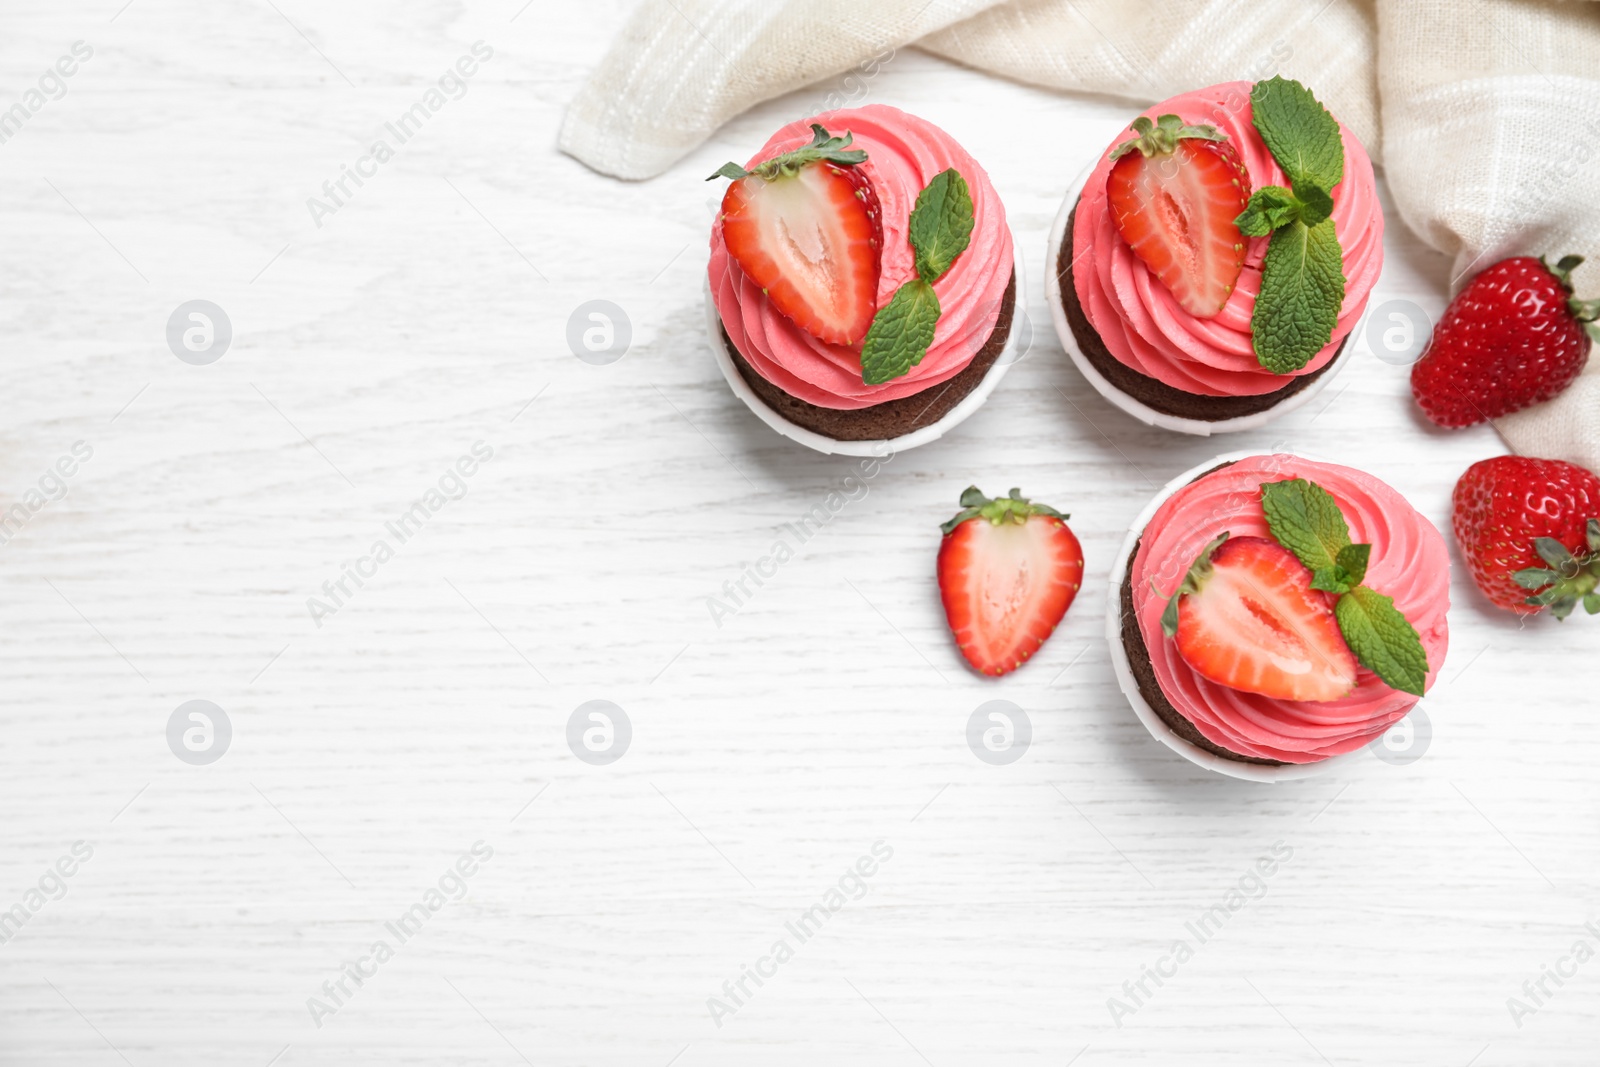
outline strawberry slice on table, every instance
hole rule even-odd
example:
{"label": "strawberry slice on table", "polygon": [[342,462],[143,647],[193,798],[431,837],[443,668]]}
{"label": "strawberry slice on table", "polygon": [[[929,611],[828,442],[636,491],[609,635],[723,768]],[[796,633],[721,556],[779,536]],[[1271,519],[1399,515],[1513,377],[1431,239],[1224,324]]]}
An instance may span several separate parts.
{"label": "strawberry slice on table", "polygon": [[1487,421],[1555,397],[1572,383],[1587,363],[1600,302],[1573,298],[1569,276],[1584,257],[1569,254],[1552,266],[1539,257],[1514,257],[1497,262],[1473,278],[1450,303],[1411,373],[1412,394],[1425,415],[1439,426],[1457,428]]}
{"label": "strawberry slice on table", "polygon": [[1474,581],[1497,607],[1528,616],[1548,609],[1562,620],[1581,603],[1588,614],[1600,614],[1600,477],[1583,468],[1561,461],[1504,455],[1475,463],[1457,482],[1452,499],[1454,533]]}
{"label": "strawberry slice on table", "polygon": [[822,125],[812,124],[813,142],[748,169],[729,162],[710,178],[734,178],[723,199],[721,219],[725,247],[744,273],[760,286],[773,305],[804,331],[826,342],[854,346],[864,339],[876,312],[881,260],[882,232],[879,202],[866,174],[856,166],[868,158],[864,150],[850,148],[852,134],[833,138]]}
{"label": "strawberry slice on table", "polygon": [[1216,317],[1229,299],[1245,262],[1246,240],[1235,221],[1251,200],[1250,180],[1236,148],[1212,125],[1186,125],[1178,115],[1163,115],[1154,123],[1142,115],[1132,125],[1138,136],[1114,149],[1107,190],[1113,221],[1124,240],[1189,313],[1200,318]]}
{"label": "strawberry slice on table", "polygon": [[961,511],[941,527],[944,533],[937,558],[938,585],[949,626],[965,659],[982,674],[998,676],[1016,669],[1031,656],[1052,633],[1079,592],[1085,563],[1080,543],[1065,522],[1067,517],[1047,506],[1028,501],[1013,487],[1009,496],[991,500],[975,487],[970,487],[960,496]]}
{"label": "strawberry slice on table", "polygon": [[1059,510],[1029,501],[1017,490],[991,501],[974,484],[962,494],[962,510],[940,528],[945,534],[939,545],[939,600],[944,601],[944,614],[962,654],[977,672],[1001,676],[1019,668],[1055,630],[1083,583],[1083,547]]}
{"label": "strawberry slice on table", "polygon": [[1356,683],[1357,660],[1341,633],[1329,597],[1312,588],[1313,574],[1291,551],[1270,538],[1247,536],[1232,538],[1226,532],[1202,550],[1163,614],[1161,624],[1186,663],[1203,677],[1226,687],[1280,699],[1303,701],[1333,701],[1349,694]]}

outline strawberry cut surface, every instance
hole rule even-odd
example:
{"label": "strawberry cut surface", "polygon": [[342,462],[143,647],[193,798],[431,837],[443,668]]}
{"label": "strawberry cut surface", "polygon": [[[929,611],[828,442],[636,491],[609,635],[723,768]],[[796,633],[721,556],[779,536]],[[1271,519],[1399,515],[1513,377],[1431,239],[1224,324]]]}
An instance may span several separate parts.
{"label": "strawberry cut surface", "polygon": [[744,273],[760,286],[774,306],[802,329],[821,340],[840,345],[858,345],[866,335],[877,309],[882,237],[878,202],[865,173],[857,167],[818,161],[768,179],[756,174],[732,182],[721,205],[725,247]]}
{"label": "strawberry cut surface", "polygon": [[1341,633],[1327,595],[1311,588],[1312,572],[1289,550],[1270,538],[1245,536],[1225,540],[1195,566],[1178,597],[1175,642],[1180,655],[1198,674],[1220,685],[1273,698],[1301,701],[1333,701],[1353,691],[1358,662]]}
{"label": "strawberry cut surface", "polygon": [[1031,657],[1056,628],[1081,587],[1084,564],[1080,543],[1059,513],[1016,496],[990,501],[972,487],[961,497],[965,510],[947,525],[937,559],[938,584],[948,623],[963,656],[980,673],[998,676],[1014,670]]}
{"label": "strawberry cut surface", "polygon": [[1186,311],[1199,318],[1215,317],[1229,300],[1245,262],[1246,240],[1234,220],[1247,206],[1251,191],[1249,177],[1234,146],[1211,127],[1178,126],[1177,116],[1163,116],[1159,127],[1142,118],[1134,126],[1143,135],[1118,147],[1107,181],[1109,207],[1119,234]]}

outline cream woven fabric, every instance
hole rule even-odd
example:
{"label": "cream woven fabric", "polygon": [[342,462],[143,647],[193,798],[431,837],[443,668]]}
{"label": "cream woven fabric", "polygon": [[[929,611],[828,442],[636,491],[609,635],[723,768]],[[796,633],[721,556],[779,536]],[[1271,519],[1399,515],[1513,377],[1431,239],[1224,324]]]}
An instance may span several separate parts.
{"label": "cream woven fabric", "polygon": [[[1054,88],[1112,93],[1144,103],[1215,82],[1283,75],[1304,81],[1360,137],[1383,168],[1400,215],[1428,244],[1453,258],[1457,282],[1502,256],[1521,253],[1590,255],[1575,277],[1580,295],[1600,298],[1600,4],[1586,0],[987,0],[643,0],[613,48],[567,110],[560,147],[600,172],[632,180],[658,175],[750,105],[839,74],[871,72],[897,49],[912,45],[976,68]],[[1498,427],[1516,451],[1600,468],[1600,369],[1598,356],[1579,384],[1555,401],[1501,421]]]}

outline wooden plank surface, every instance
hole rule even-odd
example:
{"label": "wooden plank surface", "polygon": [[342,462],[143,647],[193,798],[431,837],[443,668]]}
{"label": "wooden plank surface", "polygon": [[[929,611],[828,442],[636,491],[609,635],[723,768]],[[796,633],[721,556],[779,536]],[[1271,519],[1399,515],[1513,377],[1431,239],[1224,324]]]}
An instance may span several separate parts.
{"label": "wooden plank surface", "polygon": [[[1286,445],[1376,472],[1442,525],[1459,471],[1503,447],[1487,428],[1444,435],[1412,414],[1405,372],[1366,344],[1321,400],[1265,429],[1213,443],[1145,429],[1104,403],[1070,366],[1052,332],[1042,287],[1046,235],[1067,184],[1126,119],[1128,105],[1028,89],[903,50],[864,91],[949,128],[991,172],[1023,246],[1031,346],[982,411],[943,441],[896,457],[732,617],[716,620],[706,605],[854,467],[777,438],[732,397],[706,351],[701,300],[713,168],[819,104],[827,85],[755,108],[659,180],[623,185],[554,152],[561,110],[626,16],[629,3],[323,4],[43,3],[12,3],[0,24],[0,106],[14,103],[81,40],[93,53],[0,149],[5,416],[0,422],[0,507],[24,501],[79,440],[93,453],[0,549],[7,638],[0,646],[0,909],[23,904],[29,919],[0,949],[0,1062],[8,1064],[938,1064],[1594,1064],[1600,963],[1586,962],[1520,1021],[1506,1003],[1568,954],[1598,914],[1592,625],[1518,622],[1492,613],[1457,572],[1449,662],[1425,706],[1434,734],[1424,757],[1403,767],[1369,757],[1336,776],[1268,787],[1208,776],[1148,738],[1115,687],[1103,642],[1105,575],[1128,522],[1164,480],[1219,451]],[[1027,668],[999,682],[968,674],[945,633],[932,574],[938,525],[967,484],[1023,489],[1072,513],[1090,578],[1062,628]],[[480,41],[493,55],[320,226],[308,206]],[[1386,272],[1375,297],[1442,309],[1446,265],[1390,215]],[[1034,737],[1021,760],[991,767],[966,747],[968,715],[996,697],[1025,708]],[[220,360],[191,366],[167,348],[167,318],[193,298],[220,305],[234,333]],[[595,298],[623,308],[633,341],[619,362],[591,366],[567,348],[568,316]],[[196,698],[224,708],[233,736],[222,759],[194,767],[168,749],[168,718]],[[620,760],[591,766],[568,748],[568,718],[592,699],[622,707],[633,736]],[[425,899],[476,841],[492,852],[403,945],[385,926]],[[1292,854],[1203,945],[1185,926],[1228,897],[1277,845]],[[384,539],[393,552],[320,621],[306,606]],[[729,1014],[707,1006],[784,939],[792,953]],[[322,989],[382,938],[395,952],[337,1005]],[[844,880],[845,903],[803,943],[787,927]],[[445,496],[402,544],[386,527],[443,482]],[[1136,1003],[1124,988],[1157,964],[1174,974]],[[49,875],[80,840],[93,856]],[[881,841],[871,876],[845,877]]]}

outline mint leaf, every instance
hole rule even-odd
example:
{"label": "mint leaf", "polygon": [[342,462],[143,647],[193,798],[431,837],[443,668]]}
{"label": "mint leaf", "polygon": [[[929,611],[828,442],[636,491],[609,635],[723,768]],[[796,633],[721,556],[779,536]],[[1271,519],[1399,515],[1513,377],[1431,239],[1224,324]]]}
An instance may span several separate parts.
{"label": "mint leaf", "polygon": [[1257,190],[1235,222],[1250,237],[1272,233],[1251,323],[1252,343],[1259,363],[1275,374],[1289,374],[1304,368],[1330,340],[1345,294],[1342,253],[1331,219],[1333,204],[1331,190],[1343,179],[1344,157],[1339,125],[1303,84],[1278,76],[1253,86],[1251,95],[1253,124],[1293,186],[1292,192],[1273,185]]}
{"label": "mint leaf", "polygon": [[1336,556],[1336,565],[1344,574],[1348,582],[1353,585],[1360,584],[1364,579],[1370,559],[1372,544],[1350,544],[1339,550]]}
{"label": "mint leaf", "polygon": [[888,304],[878,310],[864,340],[861,355],[864,384],[881,384],[905,374],[922,359],[932,342],[940,312],[939,300],[931,284],[920,278],[914,278],[900,287]]}
{"label": "mint leaf", "polygon": [[1265,236],[1277,229],[1299,218],[1302,206],[1294,192],[1281,186],[1265,186],[1255,191],[1248,202],[1246,209],[1235,218],[1235,224],[1244,235],[1254,237]]}
{"label": "mint leaf", "polygon": [[941,308],[932,284],[945,274],[968,246],[974,223],[973,204],[968,186],[959,172],[951,167],[934,176],[918,196],[908,221],[908,238],[912,247],[918,276],[902,285],[886,305],[877,311],[862,346],[861,357],[864,384],[877,385],[901,376],[920,362],[932,342]]}
{"label": "mint leaf", "polygon": [[1335,606],[1335,618],[1346,641],[1360,662],[1392,688],[1422,696],[1428,665],[1417,632],[1394,606],[1392,599],[1360,584],[1367,572],[1371,553],[1371,544],[1351,544],[1348,526],[1335,498],[1318,484],[1298,478],[1261,484],[1262,506],[1272,535],[1313,571],[1312,587],[1341,595]]}
{"label": "mint leaf", "polygon": [[1186,594],[1198,592],[1213,571],[1211,560],[1215,552],[1230,537],[1230,532],[1225,531],[1203,548],[1189,568],[1179,586],[1170,598],[1160,620],[1164,633],[1169,637],[1174,637],[1177,633],[1179,622],[1179,600]]}
{"label": "mint leaf", "polygon": [[1339,125],[1307,88],[1298,82],[1279,76],[1256,84],[1251,91],[1252,122],[1270,151],[1297,190],[1306,183],[1329,192],[1343,179],[1344,157]]}
{"label": "mint leaf", "polygon": [[920,277],[931,285],[948,271],[956,259],[968,246],[974,225],[974,207],[967,184],[959,172],[952,168],[938,173],[919,194],[910,216],[908,235],[915,254],[915,266]]}
{"label": "mint leaf", "polygon": [[1322,188],[1308,182],[1297,183],[1294,192],[1300,203],[1299,220],[1308,226],[1314,227],[1330,217],[1334,206],[1331,194]]}
{"label": "mint leaf", "polygon": [[1367,569],[1371,548],[1371,544],[1353,544],[1339,549],[1335,557],[1334,567],[1315,570],[1311,584],[1311,588],[1344,595],[1361,583]]}
{"label": "mint leaf", "polygon": [[1314,571],[1311,588],[1337,594],[1347,593],[1357,584],[1350,581],[1348,574],[1342,567],[1336,566],[1329,568]]}
{"label": "mint leaf", "polygon": [[1306,366],[1329,342],[1344,299],[1345,281],[1342,271],[1342,254],[1331,219],[1326,219],[1312,228],[1298,221],[1274,232],[1265,258],[1260,289],[1256,299],[1251,322],[1253,348],[1261,365],[1276,374],[1289,374]]}
{"label": "mint leaf", "polygon": [[1335,609],[1336,620],[1345,639],[1359,661],[1392,688],[1418,696],[1424,696],[1428,664],[1419,636],[1406,618],[1394,607],[1393,600],[1365,586],[1358,586],[1339,599]]}
{"label": "mint leaf", "polygon": [[1294,553],[1304,565],[1314,572],[1332,571],[1338,564],[1340,553],[1351,545],[1347,523],[1334,497],[1319,485],[1300,478],[1261,484],[1263,511],[1274,539]]}
{"label": "mint leaf", "polygon": [[1308,226],[1315,226],[1331,216],[1333,202],[1330,194],[1315,185],[1301,183],[1292,190],[1279,186],[1266,186],[1256,190],[1252,195],[1245,210],[1234,219],[1235,224],[1245,235],[1254,237],[1265,236],[1296,221],[1302,222]]}

